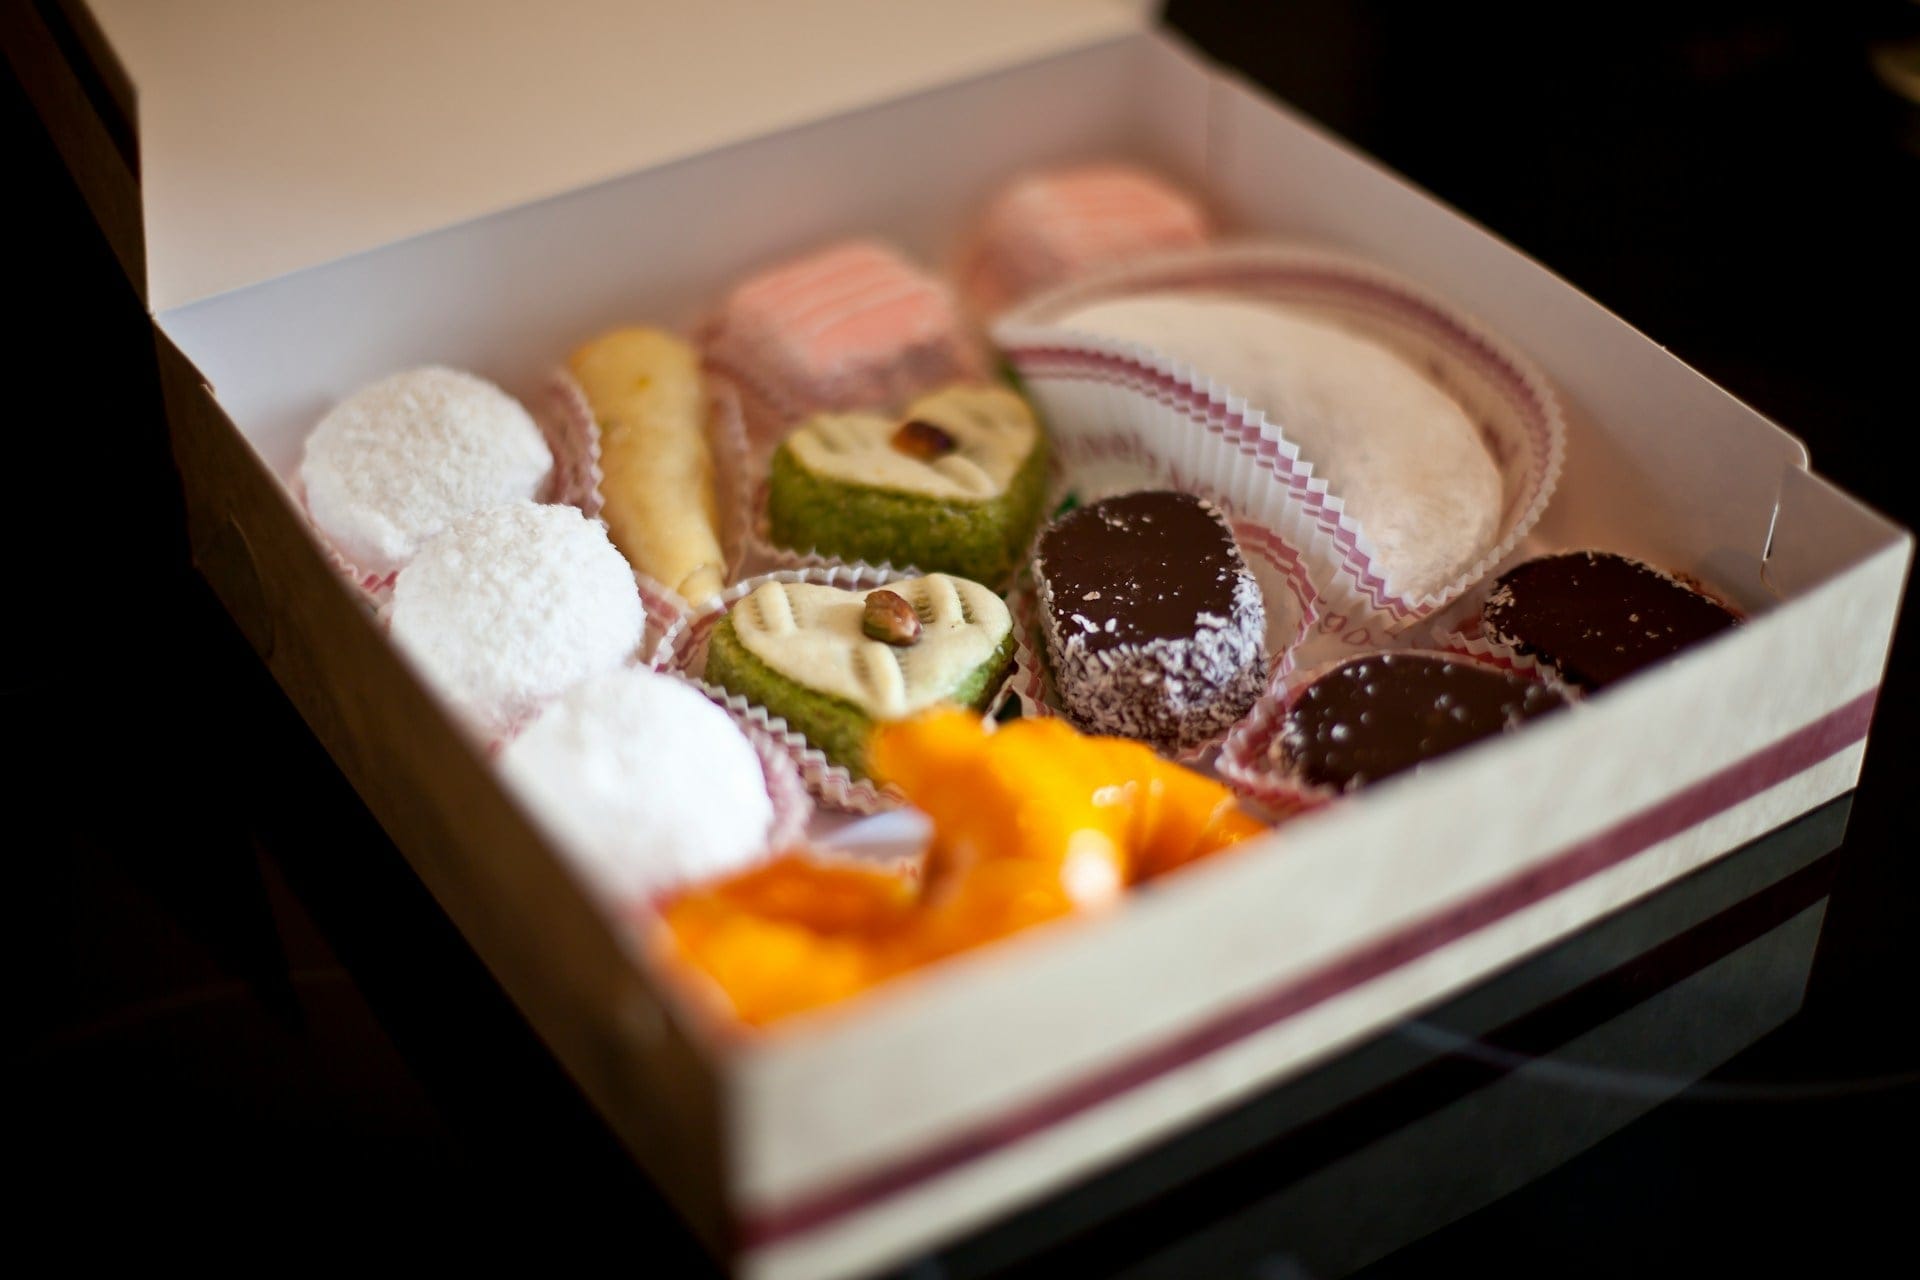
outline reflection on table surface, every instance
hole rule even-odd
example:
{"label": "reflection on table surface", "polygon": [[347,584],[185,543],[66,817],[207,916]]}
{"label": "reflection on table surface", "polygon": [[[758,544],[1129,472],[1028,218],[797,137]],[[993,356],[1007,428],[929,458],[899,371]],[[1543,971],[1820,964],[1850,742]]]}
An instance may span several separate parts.
{"label": "reflection on table surface", "polygon": [[1852,797],[1843,797],[1463,994],[1176,1140],[923,1263],[943,1274],[1113,1274],[1131,1276],[1346,1275],[1541,1178],[1672,1098],[1767,1100],[1789,1085],[1705,1079],[1799,1011],[1810,974]]}

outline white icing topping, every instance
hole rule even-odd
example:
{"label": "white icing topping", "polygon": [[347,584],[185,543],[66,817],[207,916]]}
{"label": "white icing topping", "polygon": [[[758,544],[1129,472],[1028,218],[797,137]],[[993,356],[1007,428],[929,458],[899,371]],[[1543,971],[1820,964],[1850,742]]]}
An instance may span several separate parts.
{"label": "white icing topping", "polygon": [[1103,301],[1064,315],[1058,323],[1073,329],[1136,342],[1192,366],[1264,412],[1344,500],[1346,512],[1359,522],[1397,590],[1414,596],[1441,588],[1470,566],[1496,538],[1503,504],[1502,476],[1479,434],[1461,407],[1396,353],[1364,336],[1277,304],[1214,295],[1166,293]]}
{"label": "white icing topping", "polygon": [[558,847],[593,886],[616,903],[628,903],[665,889],[742,869],[765,855],[773,811],[758,756],[727,714],[685,683],[638,668],[626,668],[575,686],[506,747],[499,761],[503,771],[524,793],[537,816],[556,833]]}
{"label": "white icing topping", "polygon": [[[810,419],[788,437],[787,446],[801,466],[814,475],[845,483],[909,493],[949,501],[988,501],[1004,493],[1035,445],[1039,427],[1025,402],[1008,389],[982,386],[955,386],[917,399],[898,420],[871,413],[821,414]],[[932,460],[920,460],[893,447],[892,439],[902,422],[912,420],[933,423],[955,440],[955,450]]]}
{"label": "white icing topping", "polygon": [[733,608],[730,616],[742,645],[768,667],[793,682],[857,706],[874,720],[902,719],[946,699],[966,676],[988,661],[1011,631],[1011,618],[1004,603],[990,590],[969,580],[938,574],[891,583],[882,588],[904,597],[922,619],[922,635],[912,646],[895,647],[867,638],[862,627],[866,592],[808,583],[766,582]]}

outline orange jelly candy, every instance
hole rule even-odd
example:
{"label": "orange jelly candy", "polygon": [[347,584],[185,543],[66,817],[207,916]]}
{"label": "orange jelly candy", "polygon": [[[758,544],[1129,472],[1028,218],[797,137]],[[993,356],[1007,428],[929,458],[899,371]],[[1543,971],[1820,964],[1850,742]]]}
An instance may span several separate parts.
{"label": "orange jelly candy", "polygon": [[869,765],[876,778],[893,783],[932,820],[934,833],[921,886],[885,873],[789,855],[758,869],[682,894],[667,906],[666,922],[682,957],[716,983],[742,1021],[757,1025],[842,999],[910,968],[1060,916],[1111,905],[1132,885],[1261,832],[1264,826],[1240,811],[1227,789],[1128,740],[1084,737],[1058,718],[1024,719],[996,729],[969,712],[943,708],[877,729],[869,747]]}

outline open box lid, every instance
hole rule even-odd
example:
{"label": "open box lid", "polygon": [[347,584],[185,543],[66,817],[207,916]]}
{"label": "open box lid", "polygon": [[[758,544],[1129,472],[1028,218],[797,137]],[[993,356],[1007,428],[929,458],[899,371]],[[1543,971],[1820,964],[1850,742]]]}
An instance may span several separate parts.
{"label": "open box lid", "polygon": [[104,87],[105,111],[123,111],[138,154],[121,153],[138,176],[140,216],[118,230],[145,243],[114,245],[154,313],[369,248],[788,126],[1130,33],[1152,18],[1152,0],[811,0],[803,5],[731,0],[672,5],[621,0],[553,0],[533,8],[510,0],[172,0],[72,0],[55,7],[74,27],[65,52]]}

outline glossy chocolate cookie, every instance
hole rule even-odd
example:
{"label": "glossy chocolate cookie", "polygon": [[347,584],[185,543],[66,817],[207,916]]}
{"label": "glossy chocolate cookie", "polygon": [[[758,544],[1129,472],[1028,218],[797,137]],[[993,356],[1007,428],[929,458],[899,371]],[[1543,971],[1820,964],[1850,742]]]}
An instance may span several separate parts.
{"label": "glossy chocolate cookie", "polygon": [[1285,717],[1273,749],[1278,764],[1315,785],[1347,790],[1387,777],[1562,707],[1566,699],[1546,685],[1464,660],[1429,654],[1391,653],[1356,657],[1325,673],[1299,693]]}
{"label": "glossy chocolate cookie", "polygon": [[1601,688],[1739,623],[1738,617],[1717,602],[1645,563],[1612,553],[1585,551],[1538,558],[1503,573],[1481,611],[1486,635],[1549,666],[1568,683],[1592,690]]}

